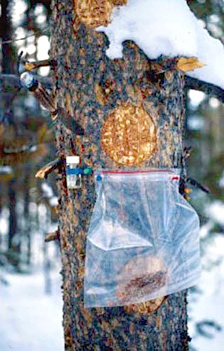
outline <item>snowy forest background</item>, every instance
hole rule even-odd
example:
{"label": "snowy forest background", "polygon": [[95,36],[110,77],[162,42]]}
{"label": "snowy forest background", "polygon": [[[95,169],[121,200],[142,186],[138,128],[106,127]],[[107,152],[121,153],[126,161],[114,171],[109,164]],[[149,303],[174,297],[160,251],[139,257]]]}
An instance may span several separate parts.
{"label": "snowy forest background", "polygon": [[[17,63],[19,52],[24,51],[22,59],[30,61],[43,60],[49,58],[50,40],[50,0],[1,0],[0,83],[0,350],[27,351],[61,351],[63,347],[62,310],[60,273],[60,255],[57,243],[44,243],[44,235],[57,229],[57,197],[54,174],[45,181],[41,181],[35,178],[36,171],[42,166],[55,158],[54,137],[49,113],[41,108],[37,100],[23,89],[19,90],[17,79],[13,75],[17,74]],[[194,90],[186,90],[186,131],[184,137],[184,144],[193,148],[191,156],[187,161],[188,174],[210,190],[210,196],[194,187],[190,200],[201,218],[201,246],[203,269],[202,278],[198,285],[189,292],[189,331],[192,338],[191,351],[223,350],[224,338],[224,254],[222,249],[224,242],[224,106],[215,98]],[[188,5],[212,35],[224,42],[224,0],[189,0]],[[50,88],[50,79],[51,73],[49,67],[41,67],[35,73],[43,77],[46,86]]]}

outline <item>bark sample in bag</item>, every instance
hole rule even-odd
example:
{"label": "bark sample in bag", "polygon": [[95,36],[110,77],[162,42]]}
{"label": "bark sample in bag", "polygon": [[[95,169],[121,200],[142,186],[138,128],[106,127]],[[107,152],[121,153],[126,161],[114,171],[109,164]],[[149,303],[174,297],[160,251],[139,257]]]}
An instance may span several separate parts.
{"label": "bark sample in bag", "polygon": [[164,289],[163,295],[166,295],[167,270],[163,262],[159,257],[147,255],[142,255],[134,258],[129,261],[124,267],[121,272],[118,276],[117,283],[118,286],[116,295],[118,296],[119,300],[122,305],[130,304],[133,299],[137,298],[141,298],[163,287]]}
{"label": "bark sample in bag", "polygon": [[198,280],[200,273],[199,230],[199,220],[195,211],[179,193],[179,173],[171,170],[117,171],[100,170],[96,174],[96,183],[97,197],[87,237],[86,258],[86,267],[84,289],[85,307],[105,307],[129,305],[143,302],[168,295],[194,285]]}

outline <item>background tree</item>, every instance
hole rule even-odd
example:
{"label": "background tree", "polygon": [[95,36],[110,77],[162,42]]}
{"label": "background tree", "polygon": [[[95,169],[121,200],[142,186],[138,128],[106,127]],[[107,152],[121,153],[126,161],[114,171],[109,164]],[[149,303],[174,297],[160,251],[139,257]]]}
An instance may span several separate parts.
{"label": "background tree", "polygon": [[[37,187],[36,196],[36,202],[40,203],[43,193],[39,182],[28,174],[35,174],[35,167],[39,168],[39,162],[50,154],[50,150],[54,150],[53,143],[53,137],[49,124],[49,115],[41,109],[38,102],[20,86],[17,68],[18,55],[23,49],[25,55],[29,50],[29,60],[36,60],[39,54],[38,39],[47,33],[47,21],[50,14],[50,2],[45,1],[19,2],[4,0],[1,4],[2,13],[1,20],[1,36],[2,40],[1,49],[1,85],[0,134],[1,138],[0,145],[0,164],[1,174],[0,193],[2,209],[9,209],[9,226],[7,244],[5,238],[1,240],[1,254],[8,263],[18,270],[30,263],[31,247],[31,231],[29,211],[29,204],[31,200],[30,192],[33,187]],[[19,15],[17,4],[27,11]],[[17,37],[25,39],[16,41]],[[41,4],[46,4],[46,10]]]}

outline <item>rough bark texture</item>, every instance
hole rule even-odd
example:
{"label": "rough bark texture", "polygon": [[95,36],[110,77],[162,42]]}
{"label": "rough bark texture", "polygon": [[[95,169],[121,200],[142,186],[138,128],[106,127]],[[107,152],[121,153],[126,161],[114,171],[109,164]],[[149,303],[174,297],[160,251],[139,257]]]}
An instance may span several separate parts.
{"label": "rough bark texture", "polygon": [[10,263],[12,263],[15,267],[15,268],[19,269],[20,253],[20,243],[16,238],[18,227],[17,215],[16,210],[16,184],[14,180],[11,180],[9,184],[8,192],[9,202],[9,224],[8,243],[9,257]]}
{"label": "rough bark texture", "polygon": [[[76,136],[59,122],[56,127],[58,157],[75,154],[80,155],[82,167],[121,169],[102,149],[100,141],[100,133],[102,125],[108,115],[124,102],[136,106],[141,105],[154,121],[157,131],[157,147],[151,158],[137,168],[156,167],[180,167],[182,151],[183,95],[183,78],[180,72],[173,69],[172,60],[166,58],[155,61],[149,61],[142,51],[133,43],[127,41],[124,46],[124,58],[112,61],[108,59],[105,53],[108,43],[104,34],[99,33],[79,22],[75,13],[72,0],[52,0],[52,58],[56,60],[54,92],[58,107],[66,109],[69,115],[85,129],[85,136]],[[83,285],[85,250],[85,240],[95,199],[94,176],[83,176],[83,186],[75,192],[67,191],[64,170],[59,174],[58,187],[60,201],[60,215],[59,224],[62,262],[64,313],[65,350],[130,350],[135,351],[144,350],[188,350],[186,299],[186,291],[169,296],[158,310],[151,314],[147,312],[127,312],[123,307],[107,308],[85,309],[83,303]]]}

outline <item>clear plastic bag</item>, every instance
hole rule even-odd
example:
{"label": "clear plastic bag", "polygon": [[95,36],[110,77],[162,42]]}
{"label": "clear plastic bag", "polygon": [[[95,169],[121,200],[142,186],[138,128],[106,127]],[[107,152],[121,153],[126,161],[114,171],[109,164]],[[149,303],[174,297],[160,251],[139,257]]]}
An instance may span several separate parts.
{"label": "clear plastic bag", "polygon": [[177,170],[124,171],[113,171],[101,170],[96,173],[96,187],[97,197],[87,236],[84,290],[84,301],[86,307],[107,307],[125,305],[147,301],[176,292],[196,284],[200,274],[199,229],[199,220],[195,211],[179,193],[179,176]]}

